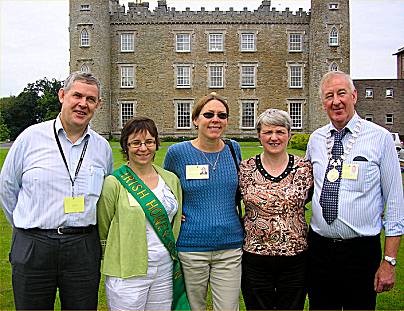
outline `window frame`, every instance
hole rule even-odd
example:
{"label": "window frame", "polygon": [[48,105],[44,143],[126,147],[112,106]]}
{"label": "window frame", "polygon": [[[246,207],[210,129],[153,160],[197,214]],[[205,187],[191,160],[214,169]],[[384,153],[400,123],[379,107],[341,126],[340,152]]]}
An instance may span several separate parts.
{"label": "window frame", "polygon": [[120,101],[119,103],[120,111],[120,115],[119,113],[120,119],[120,128],[123,128],[124,125],[123,120],[123,114],[124,110],[123,109],[124,105],[132,106],[132,112],[133,112],[131,116],[126,116],[124,117],[128,119],[124,122],[126,122],[136,115],[136,101]]}
{"label": "window frame", "polygon": [[[385,116],[385,125],[394,125],[394,114],[392,113],[386,113]],[[391,118],[391,121],[388,120]]]}
{"label": "window frame", "polygon": [[373,122],[374,118],[373,114],[366,114],[364,118],[364,119],[368,121]]}
{"label": "window frame", "polygon": [[[175,88],[191,88],[192,86],[192,65],[190,64],[177,64],[173,67],[175,67],[175,74],[174,72],[175,78]],[[188,68],[188,84],[180,84],[178,83],[179,79],[179,69],[182,68]],[[184,80],[186,78],[185,76]]]}
{"label": "window frame", "polygon": [[[218,31],[210,31],[212,32],[208,32],[208,52],[213,53],[219,53],[224,52],[224,47],[225,37],[224,32]],[[220,44],[216,43],[218,42],[212,43],[211,38],[211,36],[221,36],[221,42],[218,43]],[[214,49],[212,47],[212,45],[220,46],[218,47],[220,48]]]}
{"label": "window frame", "polygon": [[339,3],[335,2],[331,2],[330,4],[329,2],[329,10],[338,10],[339,8]]}
{"label": "window frame", "polygon": [[[135,44],[135,34],[132,32],[122,32],[124,33],[120,33],[120,52],[126,53],[130,52],[134,52]],[[125,41],[124,43],[124,36],[129,36],[127,37],[132,39]],[[129,47],[126,49],[124,49],[125,44],[126,45]]]}
{"label": "window frame", "polygon": [[333,62],[330,64],[329,71],[338,71],[338,64],[336,62]]}
{"label": "window frame", "polygon": [[[288,52],[295,53],[303,52],[303,33],[299,32],[290,31],[288,34]],[[299,43],[291,41],[292,37],[293,36],[298,36],[300,37],[300,41]],[[292,44],[298,45],[300,47],[297,49],[292,49]]]}
{"label": "window frame", "polygon": [[[188,130],[192,128],[192,116],[193,100],[185,99],[176,99],[175,101],[174,99],[175,115],[175,128],[178,130]],[[183,114],[184,115],[180,116],[179,106],[180,104],[184,105],[188,105],[188,111]],[[180,126],[179,118],[181,117],[184,118],[184,122],[186,122],[190,125],[184,126]],[[189,114],[189,118],[186,121],[187,116],[184,114]]]}
{"label": "window frame", "polygon": [[[239,65],[240,75],[240,88],[256,88],[257,82],[257,66],[259,65],[252,63],[243,63]],[[253,68],[253,71],[252,76],[245,76],[249,74],[247,73],[243,73],[243,69],[248,67],[251,68]],[[247,84],[243,83],[243,78],[252,78],[252,84]]]}
{"label": "window frame", "polygon": [[[175,51],[178,53],[190,53],[191,51],[191,46],[192,36],[190,32],[178,32],[176,33],[175,34]],[[178,37],[180,36],[187,36],[189,40],[188,42],[179,42]],[[179,49],[179,45],[183,45],[183,49]]]}
{"label": "window frame", "polygon": [[[131,89],[135,88],[136,82],[136,74],[135,69],[136,66],[132,64],[125,64],[119,66],[120,82],[120,88],[123,89]],[[124,77],[123,74],[123,70],[126,69],[130,69],[130,68],[132,69],[132,73],[133,73],[132,77],[128,75],[129,76]],[[128,78],[128,82],[131,77],[132,79],[132,85],[124,85],[124,78]]]}
{"label": "window frame", "polygon": [[338,30],[336,26],[332,26],[332,27],[329,33],[329,46],[333,47],[338,46],[339,46],[339,34]]}
{"label": "window frame", "polygon": [[393,88],[386,88],[385,95],[386,98],[394,98],[394,92]]}
{"label": "window frame", "polygon": [[[225,86],[225,65],[221,63],[214,63],[212,64],[208,64],[208,88],[218,89],[219,88],[224,88]],[[212,70],[214,67],[219,68],[221,68],[221,85],[213,85],[212,82]]]}
{"label": "window frame", "polygon": [[[257,116],[257,112],[258,100],[254,99],[242,99],[244,100],[240,100],[240,118],[239,123],[240,121],[240,129],[245,130],[251,130],[255,129],[255,127]],[[247,115],[245,114],[246,110],[244,106],[248,104],[252,104],[253,108],[252,111],[253,109],[252,115]],[[245,120],[245,118],[252,118],[250,117],[254,118],[251,120]],[[248,121],[250,124],[249,126],[245,125]]]}
{"label": "window frame", "polygon": [[[304,101],[298,100],[288,100],[288,109],[291,120],[292,120],[291,129],[303,129],[303,119],[304,111],[303,113],[304,105]],[[294,105],[298,105],[300,110],[300,115],[298,114],[295,115],[294,111],[294,107],[291,106]],[[298,125],[295,125],[295,121],[297,121]]]}
{"label": "window frame", "polygon": [[90,34],[87,28],[83,28],[80,32],[80,47],[90,47]]}
{"label": "window frame", "polygon": [[80,7],[80,11],[90,11],[91,9],[91,8],[90,4],[81,4]]}
{"label": "window frame", "polygon": [[[294,63],[292,64],[288,64],[288,87],[292,89],[303,89],[304,85],[304,65],[302,64],[298,64]],[[293,76],[292,75],[292,69],[294,69],[295,68],[300,68],[300,75],[299,80],[300,78],[300,84],[298,85],[292,85],[293,78],[294,79],[298,78]]]}
{"label": "window frame", "polygon": [[[239,35],[240,44],[239,46],[240,52],[256,52],[257,50],[257,42],[256,44],[257,38],[257,32],[255,31],[241,31]],[[251,44],[251,42],[245,42],[244,37],[244,36],[248,36],[246,35],[251,35],[253,39]],[[251,45],[253,46],[249,47],[247,46]]]}
{"label": "window frame", "polygon": [[83,72],[90,73],[91,71],[89,66],[85,63],[83,63],[80,67],[80,71]]}
{"label": "window frame", "polygon": [[366,88],[365,89],[365,98],[374,98],[374,95],[373,88],[368,87]]}

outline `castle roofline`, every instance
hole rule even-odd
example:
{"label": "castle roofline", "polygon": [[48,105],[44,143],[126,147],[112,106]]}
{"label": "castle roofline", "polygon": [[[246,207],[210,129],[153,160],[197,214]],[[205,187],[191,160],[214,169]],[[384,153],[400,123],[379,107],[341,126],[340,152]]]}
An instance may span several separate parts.
{"label": "castle roofline", "polygon": [[398,55],[404,53],[404,47],[400,48],[399,49],[396,53],[392,54],[393,55]]}

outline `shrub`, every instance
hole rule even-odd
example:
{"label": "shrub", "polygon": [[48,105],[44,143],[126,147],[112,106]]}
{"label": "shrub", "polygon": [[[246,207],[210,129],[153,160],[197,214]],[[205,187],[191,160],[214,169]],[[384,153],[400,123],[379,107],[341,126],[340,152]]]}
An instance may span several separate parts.
{"label": "shrub", "polygon": [[289,145],[291,148],[301,150],[305,150],[307,149],[307,145],[310,135],[311,134],[301,134],[297,133],[299,134],[293,134],[290,140]]}

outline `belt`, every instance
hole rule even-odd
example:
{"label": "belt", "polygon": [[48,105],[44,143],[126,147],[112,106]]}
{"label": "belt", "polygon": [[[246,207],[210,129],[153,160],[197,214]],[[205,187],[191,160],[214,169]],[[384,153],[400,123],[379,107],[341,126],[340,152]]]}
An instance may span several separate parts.
{"label": "belt", "polygon": [[33,228],[25,229],[17,228],[20,230],[36,233],[53,234],[63,235],[76,234],[84,234],[92,232],[95,228],[97,226],[93,225],[88,225],[90,226],[82,227],[65,227],[61,226],[55,229],[49,229]]}
{"label": "belt", "polygon": [[322,236],[315,232],[310,228],[309,233],[309,238],[313,241],[317,241],[330,244],[349,244],[356,243],[371,242],[376,240],[380,240],[380,234],[373,236],[364,236],[345,239],[341,238],[331,238]]}

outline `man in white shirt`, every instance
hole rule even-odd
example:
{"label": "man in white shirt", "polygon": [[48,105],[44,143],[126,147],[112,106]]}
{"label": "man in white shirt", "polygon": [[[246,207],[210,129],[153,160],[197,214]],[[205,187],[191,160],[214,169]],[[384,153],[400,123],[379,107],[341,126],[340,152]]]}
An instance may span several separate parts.
{"label": "man in white shirt", "polygon": [[[357,92],[349,75],[342,72],[328,72],[321,80],[320,89],[323,106],[331,122],[325,126],[313,132],[309,140],[306,157],[313,163],[314,191],[309,236],[309,295],[310,309],[333,310],[348,309],[352,310],[375,309],[376,303],[376,293],[390,290],[394,287],[396,259],[401,236],[404,232],[404,209],[402,179],[395,149],[391,134],[385,129],[371,122],[361,119],[355,111]],[[385,233],[384,260],[381,256],[380,233],[383,228]]]}
{"label": "man in white shirt", "polygon": [[109,175],[113,169],[112,151],[107,141],[91,129],[89,123],[100,103],[101,90],[99,81],[90,73],[74,72],[67,78],[58,94],[61,105],[61,112],[56,119],[32,125],[21,133],[11,147],[4,163],[0,176],[0,204],[8,220],[13,227],[13,240],[9,257],[12,268],[12,277],[15,306],[17,310],[49,310],[54,308],[55,295],[58,288],[62,309],[70,310],[96,310],[97,306],[100,275],[100,245],[96,228],[96,206],[105,176]]}

